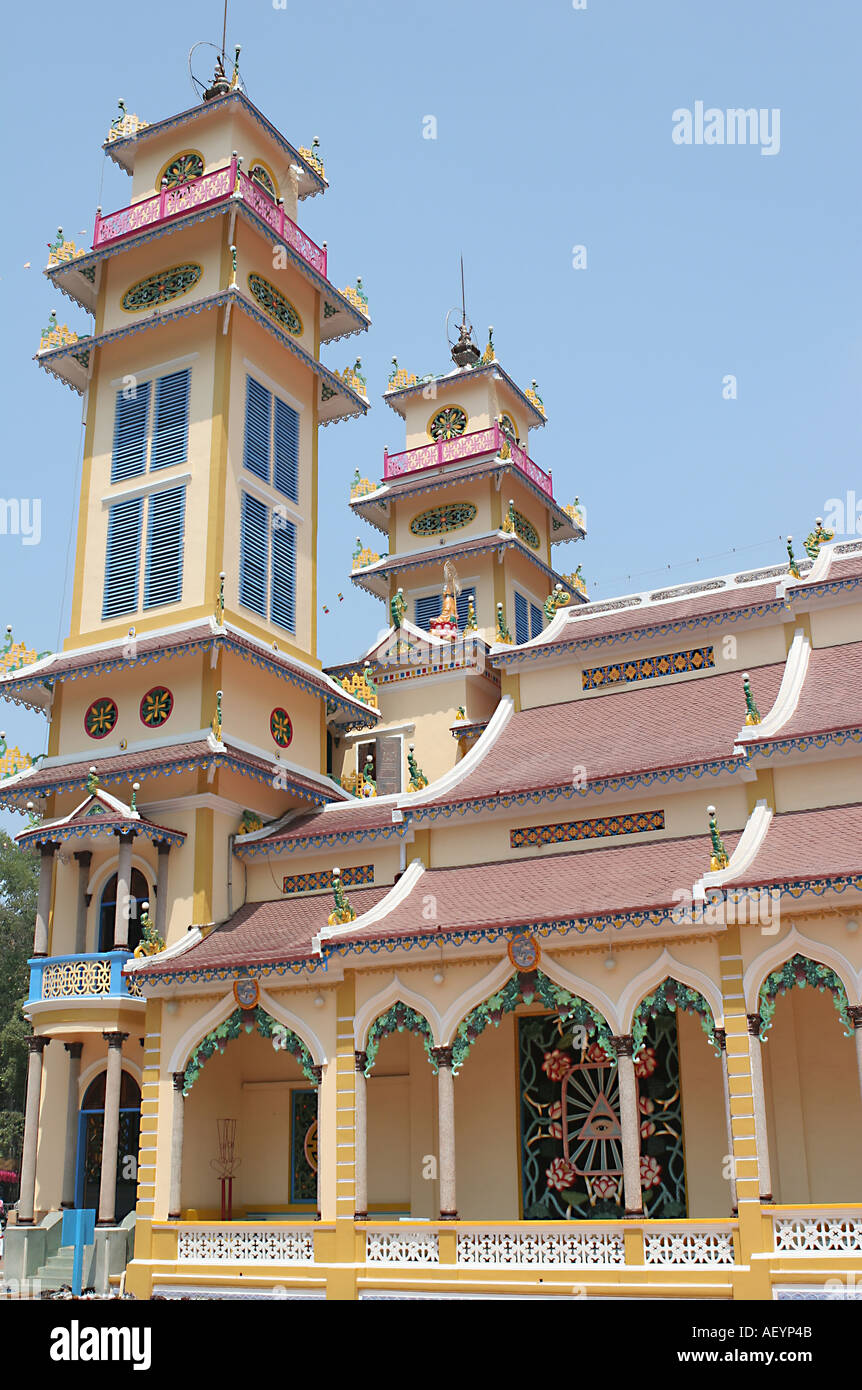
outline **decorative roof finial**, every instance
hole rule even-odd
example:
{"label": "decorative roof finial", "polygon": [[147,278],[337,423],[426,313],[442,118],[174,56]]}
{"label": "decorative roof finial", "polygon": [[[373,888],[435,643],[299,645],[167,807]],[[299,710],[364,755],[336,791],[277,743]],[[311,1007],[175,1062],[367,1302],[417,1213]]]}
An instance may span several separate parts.
{"label": "decorative roof finial", "polygon": [[749,673],[745,672],[742,676],[746,707],[745,725],[750,726],[761,724],[761,716],[756,704],[751,690]]}
{"label": "decorative roof finial", "polygon": [[716,871],[726,869],[729,861],[718,827],[715,806],[708,806],[709,826],[712,848],[710,863],[710,871]]}
{"label": "decorative roof finial", "polygon": [[222,720],[222,706],[223,692],[219,689],[216,693],[216,712],[213,718],[212,725],[212,730],[214,738],[218,742],[222,742],[222,731],[223,727]]}
{"label": "decorative roof finial", "polygon": [[493,325],[488,328],[488,342],[480,360],[482,366],[487,365],[496,360],[495,351],[493,341]]}
{"label": "decorative roof finial", "polygon": [[516,517],[514,503],[514,499],[509,499],[507,514],[500,529],[507,534],[516,534]]}
{"label": "decorative roof finial", "polygon": [[415,758],[414,749],[412,742],[408,747],[407,760],[410,773],[410,780],[407,788],[408,792],[416,792],[428,786],[428,780],[419,767]]}
{"label": "decorative roof finial", "polygon": [[340,868],[334,867],[332,871],[332,884],[335,906],[334,911],[329,915],[328,922],[330,926],[347,924],[355,920],[357,915],[352,907],[344,890]]}
{"label": "decorative roof finial", "polygon": [[233,244],[229,248],[230,250],[232,266],[231,285],[236,285],[237,265],[237,246]]}
{"label": "decorative roof finial", "polygon": [[372,798],[377,796],[377,786],[373,776],[374,766],[373,756],[368,753],[362,773],[362,778],[358,793],[365,798]]}
{"label": "decorative roof finial", "polygon": [[789,559],[789,573],[797,579],[801,579],[801,574],[794,553],[792,543],[792,536],[787,535],[787,548]]}
{"label": "decorative roof finial", "polygon": [[99,779],[95,765],[89,768],[86,784],[88,793],[93,794],[98,790],[99,784]]}
{"label": "decorative roof finial", "polygon": [[816,517],[815,530],[809,533],[804,542],[804,547],[809,557],[813,560],[817,558],[821,545],[834,539],[834,532],[824,529],[822,518]]}
{"label": "decorative roof finial", "polygon": [[472,333],[472,326],[467,323],[463,255],[461,261],[462,307],[462,320],[459,331],[459,339],[451,349],[451,355],[458,368],[474,367],[479,359],[480,355],[480,350],[473,340]]}
{"label": "decorative roof finial", "polygon": [[571,601],[571,594],[558,582],[545,601],[543,609],[546,620],[551,621],[559,609],[568,605]]}
{"label": "decorative roof finial", "polygon": [[468,598],[468,612],[464,631],[477,631],[477,623],[475,609],[474,597],[471,593]]}
{"label": "decorative roof finial", "polygon": [[130,808],[133,814],[137,814],[137,801],[136,803],[137,793],[140,789],[140,783],[136,781],[132,785],[132,794],[130,804]]}
{"label": "decorative roof finial", "polygon": [[497,643],[501,643],[512,644],[512,638],[506,623],[503,601],[499,601],[496,607],[496,639]]}
{"label": "decorative roof finial", "polygon": [[165,942],[156,932],[154,923],[150,919],[149,910],[150,904],[147,900],[141,904],[142,910],[140,921],[141,939],[133,954],[137,958],[156,955],[165,948]]}

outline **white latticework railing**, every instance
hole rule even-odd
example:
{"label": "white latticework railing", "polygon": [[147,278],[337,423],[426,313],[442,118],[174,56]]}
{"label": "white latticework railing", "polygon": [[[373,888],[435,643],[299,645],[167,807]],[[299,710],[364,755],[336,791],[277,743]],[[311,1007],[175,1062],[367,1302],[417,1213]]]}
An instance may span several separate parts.
{"label": "white latticework railing", "polygon": [[732,1229],[672,1229],[644,1232],[644,1260],[646,1265],[657,1266],[723,1266],[735,1264]]}
{"label": "white latticework railing", "polygon": [[435,1265],[439,1263],[438,1233],[420,1228],[407,1228],[398,1230],[369,1230],[366,1239],[366,1260],[368,1264],[387,1265]]}
{"label": "white latticework railing", "polygon": [[817,1215],[808,1216],[778,1217],[773,1218],[775,1253],[800,1254],[823,1254],[836,1253],[857,1254],[862,1251],[862,1213],[837,1213],[833,1216]]}
{"label": "white latticework railing", "polygon": [[624,1240],[622,1231],[528,1230],[488,1228],[459,1231],[457,1238],[457,1264],[462,1265],[509,1267],[564,1266],[616,1266],[625,1264]]}
{"label": "white latticework railing", "polygon": [[235,1228],[223,1227],[179,1229],[177,1259],[181,1263],[215,1265],[241,1264],[294,1265],[314,1263],[313,1234],[311,1229],[272,1227]]}

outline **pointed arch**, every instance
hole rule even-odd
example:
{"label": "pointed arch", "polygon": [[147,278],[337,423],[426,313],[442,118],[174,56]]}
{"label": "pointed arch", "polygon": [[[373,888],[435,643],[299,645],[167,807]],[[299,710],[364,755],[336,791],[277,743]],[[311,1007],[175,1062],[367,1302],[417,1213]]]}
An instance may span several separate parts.
{"label": "pointed arch", "polygon": [[207,1061],[213,1054],[223,1052],[226,1044],[240,1037],[243,1032],[250,1033],[256,1030],[261,1037],[271,1040],[275,1050],[289,1051],[313,1086],[317,1084],[312,1056],[302,1040],[293,1031],[277,1021],[259,1004],[253,1008],[243,1009],[237,1006],[230,1015],[207,1034],[193,1051],[185,1067],[183,1094],[189,1093]]}
{"label": "pointed arch", "polygon": [[820,992],[827,992],[831,994],[834,1006],[844,1027],[845,1036],[853,1038],[855,1029],[849,1014],[849,1003],[845,984],[831,967],[800,953],[796,953],[783,964],[769,973],[762,982],[758,995],[759,1037],[764,1042],[773,1022],[778,995],[783,995],[792,989],[810,986]]}
{"label": "pointed arch", "polygon": [[629,982],[619,999],[619,1009],[624,1032],[630,1033],[634,1026],[635,1016],[641,1003],[646,996],[670,977],[701,995],[709,1007],[715,1027],[722,1027],[724,1022],[723,1001],[720,989],[704,972],[676,959],[666,947],[657,958]]}
{"label": "pointed arch", "polygon": [[[236,1009],[236,1001],[232,990],[219,999],[217,1003],[203,1016],[190,1025],[174,1047],[167,1068],[169,1074],[185,1071],[192,1053],[209,1034],[229,1018]],[[320,1040],[306,1022],[276,1002],[265,991],[261,991],[260,1000],[265,1012],[278,1023],[294,1033],[307,1049],[315,1065],[325,1064],[327,1060],[325,1050]]]}
{"label": "pointed arch", "polygon": [[536,997],[567,1021],[586,1030],[586,1036],[592,1036],[608,1053],[613,1054],[612,1033],[605,1016],[590,1003],[580,996],[557,984],[540,968],[531,978],[532,994],[525,993],[524,977],[510,968],[507,979],[500,989],[477,1004],[462,1018],[453,1036],[453,1072],[460,1070],[477,1040],[490,1024],[498,1027],[504,1015],[514,1012],[521,1000],[530,1003]]}
{"label": "pointed arch", "polygon": [[798,954],[830,967],[843,983],[850,1005],[858,1005],[862,1000],[862,971],[856,972],[851,962],[840,952],[832,946],[805,936],[795,925],[791,925],[789,932],[772,946],[754,959],[744,972],[743,987],[747,1012],[756,1014],[762,985],[769,974]]}
{"label": "pointed arch", "polygon": [[441,1045],[444,1036],[439,1012],[430,1000],[404,984],[396,972],[385,986],[374,995],[357,1011],[354,1021],[355,1046],[357,1051],[366,1051],[368,1036],[374,1022],[396,1003],[401,1003],[413,1009],[428,1022],[434,1046]]}

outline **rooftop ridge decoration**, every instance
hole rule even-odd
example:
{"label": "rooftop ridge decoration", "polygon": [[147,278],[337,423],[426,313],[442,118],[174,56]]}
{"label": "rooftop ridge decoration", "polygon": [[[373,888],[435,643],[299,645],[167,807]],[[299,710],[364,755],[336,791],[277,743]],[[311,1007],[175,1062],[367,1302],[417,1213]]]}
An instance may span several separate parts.
{"label": "rooftop ridge decoration", "polygon": [[796,560],[792,544],[792,535],[787,535],[786,544],[789,561],[788,571],[791,576],[797,579],[801,579],[801,574],[798,562]]}
{"label": "rooftop ridge decoration", "polygon": [[533,379],[531,383],[531,387],[525,389],[524,394],[533,406],[544,416],[546,415],[544,403],[538,392],[537,380]]}
{"label": "rooftop ridge decoration", "polygon": [[391,360],[393,369],[388,380],[388,391],[398,391],[418,384],[418,376],[414,373],[408,373],[406,369],[399,367],[397,359],[394,355]]}
{"label": "rooftop ridge decoration", "polygon": [[763,721],[756,704],[751,689],[749,672],[744,672],[742,679],[746,706],[745,725],[750,726],[758,725]]}
{"label": "rooftop ridge decoration", "polygon": [[584,596],[588,595],[586,582],[582,575],[582,566],[580,563],[573,572],[564,575],[564,579],[571,589],[583,594]]}
{"label": "rooftop ridge decoration", "polygon": [[41,330],[40,336],[39,353],[55,348],[70,345],[79,342],[79,334],[65,325],[58,325],[56,311],[51,311],[48,324]]}
{"label": "rooftop ridge decoration", "polygon": [[140,920],[141,939],[134,952],[134,957],[139,958],[146,956],[155,956],[165,949],[165,941],[158,935],[154,923],[150,921],[149,910],[149,901],[142,903],[142,912]]}
{"label": "rooftop ridge decoration", "polygon": [[359,468],[357,466],[350,490],[350,500],[352,501],[377,491],[377,484],[373,483],[370,479],[361,477]]}
{"label": "rooftop ridge decoration", "polygon": [[809,533],[804,542],[804,547],[810,559],[815,560],[819,554],[821,545],[834,539],[835,533],[824,528],[822,518],[817,517],[815,521],[815,529]]}
{"label": "rooftop ridge decoration", "polygon": [[585,530],[585,515],[584,510],[580,504],[578,495],[576,496],[574,502],[562,505],[562,509],[574,524]]}
{"label": "rooftop ridge decoration", "polygon": [[366,317],[370,319],[368,303],[368,296],[363,287],[361,277],[357,277],[356,287],[346,286],[341,292],[344,297],[350,302],[355,309]]}
{"label": "rooftop ridge decoration", "polygon": [[328,926],[344,925],[356,920],[356,911],[352,908],[345,890],[339,866],[332,869],[332,886],[334,898],[334,910],[328,915]]}
{"label": "rooftop ridge decoration", "polygon": [[411,743],[408,746],[407,761],[410,774],[410,778],[407,789],[407,793],[414,793],[423,789],[428,786],[428,779],[419,767],[415,757],[415,745]]}
{"label": "rooftop ridge decoration", "polygon": [[127,112],[123,99],[118,99],[118,116],[113,119],[106,137],[106,145],[118,140],[136,137],[139,131],[147,128],[149,123],[133,113]]}
{"label": "rooftop ridge decoration", "polygon": [[62,227],[58,227],[55,241],[48,243],[49,256],[47,264],[48,268],[76,259],[87,254],[86,250],[80,250],[72,240],[64,238]]}
{"label": "rooftop ridge decoration", "polygon": [[382,558],[386,558],[385,553],[381,554],[373,551],[367,546],[363,546],[361,537],[357,537],[355,549],[352,556],[352,567],[353,571],[364,569],[378,563]]}
{"label": "rooftop ridge decoration", "polygon": [[5,732],[0,732],[0,781],[33,768],[39,760],[45,756],[44,754],[32,755],[22,752],[19,747],[10,748],[7,743]]}
{"label": "rooftop ridge decoration", "polygon": [[299,146],[299,152],[302,157],[313,170],[319,174],[322,179],[326,178],[324,165],[318,153],[320,142],[317,136],[312,139],[311,147]]}
{"label": "rooftop ridge decoration", "polygon": [[31,665],[53,654],[49,651],[37,653],[35,649],[29,649],[24,642],[15,643],[13,639],[13,630],[11,624],[6,627],[5,643],[0,653],[0,678],[7,676],[15,671]]}
{"label": "rooftop ridge decoration", "polygon": [[377,686],[374,680],[370,663],[366,662],[362,670],[348,673],[341,677],[334,676],[331,678],[348,693],[374,708],[379,708],[379,702]]}
{"label": "rooftop ridge decoration", "polygon": [[571,604],[571,595],[559,581],[546,599],[543,608],[544,615],[549,622],[553,620],[558,610]]}
{"label": "rooftop ridge decoration", "polygon": [[494,330],[493,325],[488,328],[488,343],[480,358],[480,365],[488,365],[496,360],[496,356],[493,341],[493,334]]}
{"label": "rooftop ridge decoration", "polygon": [[709,828],[712,850],[710,861],[710,871],[715,872],[727,869],[729,860],[718,826],[716,810],[715,806],[711,805],[707,808],[709,820]]}
{"label": "rooftop ridge decoration", "polygon": [[352,367],[345,367],[340,373],[336,368],[334,375],[356,392],[367,400],[367,381],[365,375],[361,371],[362,361],[358,356]]}

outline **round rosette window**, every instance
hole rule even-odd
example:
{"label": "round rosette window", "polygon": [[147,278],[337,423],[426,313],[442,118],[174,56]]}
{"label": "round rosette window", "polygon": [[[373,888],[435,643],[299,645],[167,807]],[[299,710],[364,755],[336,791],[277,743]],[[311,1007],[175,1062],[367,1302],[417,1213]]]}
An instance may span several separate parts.
{"label": "round rosette window", "polygon": [[287,712],[282,708],[277,708],[272,711],[270,718],[270,728],[273,739],[279,747],[285,748],[289,746],[293,737],[293,729],[291,720]]}
{"label": "round rosette window", "polygon": [[153,688],[143,696],[140,706],[140,720],[148,728],[157,728],[166,723],[172,712],[174,701],[173,695],[167,688],[158,686]]}
{"label": "round rosette window", "polygon": [[93,702],[86,711],[84,719],[85,731],[92,739],[102,739],[111,733],[116,725],[118,717],[118,709],[116,703],[108,697],[101,697]]}

